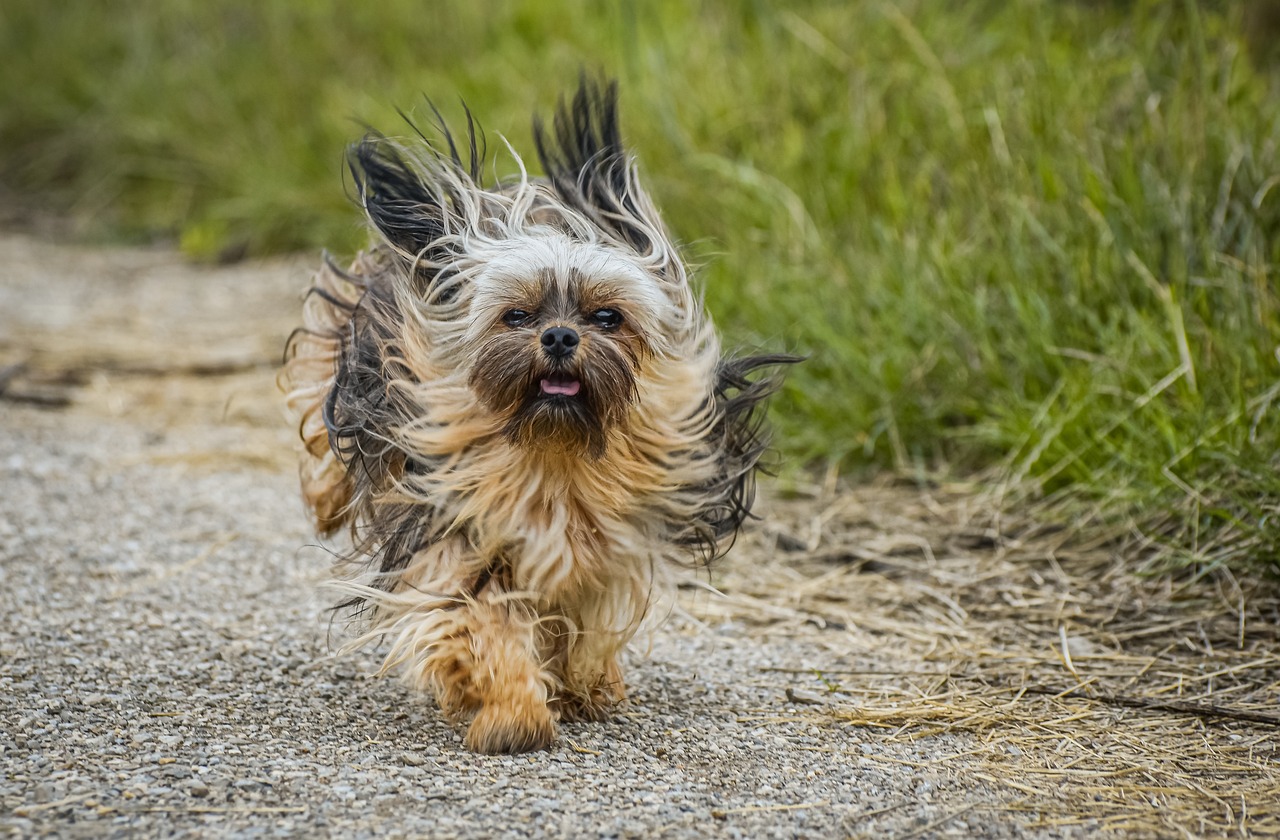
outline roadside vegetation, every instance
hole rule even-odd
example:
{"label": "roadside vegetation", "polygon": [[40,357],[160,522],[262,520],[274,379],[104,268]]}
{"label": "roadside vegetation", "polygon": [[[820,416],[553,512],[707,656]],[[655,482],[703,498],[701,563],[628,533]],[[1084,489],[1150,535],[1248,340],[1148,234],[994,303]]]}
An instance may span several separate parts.
{"label": "roadside vegetation", "polygon": [[778,441],[790,463],[847,470],[886,467],[918,475],[982,473],[1014,505],[1049,499],[1076,520],[1133,539],[1144,564],[1279,571],[1280,329],[1280,99],[1264,3],[1129,2],[651,2],[594,3],[260,2],[174,0],[130,4],[13,0],[0,9],[0,184],[22,204],[68,216],[92,239],[175,242],[195,259],[223,259],[301,249],[353,252],[364,236],[343,186],[342,148],[368,128],[407,135],[399,108],[429,126],[426,93],[454,120],[462,97],[485,126],[498,175],[515,169],[498,132],[528,153],[530,113],[547,112],[583,69],[620,78],[625,132],[666,219],[700,265],[709,303],[731,343],[786,348],[811,356],[793,371],[775,413]]}

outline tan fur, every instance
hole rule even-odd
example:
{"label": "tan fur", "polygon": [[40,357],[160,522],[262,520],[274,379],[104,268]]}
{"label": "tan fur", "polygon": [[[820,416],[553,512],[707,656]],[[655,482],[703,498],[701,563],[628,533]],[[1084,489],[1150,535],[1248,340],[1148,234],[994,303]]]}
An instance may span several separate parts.
{"label": "tan fur", "polygon": [[[450,466],[413,484],[413,495],[445,501],[459,530],[465,522],[472,539],[455,536],[418,555],[391,591],[362,590],[378,602],[372,629],[358,643],[384,636],[392,638],[385,667],[401,667],[409,684],[435,693],[444,711],[456,717],[480,712],[471,724],[466,745],[484,753],[544,748],[556,734],[548,702],[565,719],[600,720],[626,696],[618,657],[656,599],[665,596],[680,555],[673,547],[655,543],[646,531],[677,485],[696,481],[697,464],[676,475],[657,467],[665,453],[693,446],[688,419],[705,403],[718,350],[712,336],[706,331],[691,335],[700,349],[688,358],[648,360],[641,377],[642,396],[628,418],[629,435],[613,434],[604,457],[594,461],[573,453],[520,449],[499,435],[501,419],[478,411],[470,389],[431,363],[430,339],[416,332],[405,335],[406,359],[419,377],[424,423],[400,429],[405,447],[427,455],[448,456]],[[350,478],[329,448],[320,408],[333,382],[346,314],[314,293],[304,307],[306,335],[289,363],[290,403],[301,419],[303,495],[321,532],[330,533],[349,521]],[[359,297],[352,285],[326,266],[315,276],[315,288],[353,305]],[[471,601],[463,595],[497,555],[506,560],[500,574]],[[377,261],[366,254],[353,263],[350,273],[359,276]]]}
{"label": "tan fur", "polygon": [[[525,178],[498,191],[480,191],[447,159],[419,157],[425,185],[423,205],[447,258],[408,251],[385,237],[343,272],[327,262],[317,272],[285,369],[290,405],[301,423],[303,496],[322,534],[350,525],[358,546],[340,585],[370,608],[367,630],[352,645],[382,638],[390,642],[383,670],[399,670],[410,686],[433,692],[446,715],[471,720],[465,743],[482,753],[542,749],[555,738],[555,720],[601,720],[626,696],[619,657],[646,617],[668,600],[676,571],[690,563],[686,532],[708,505],[706,488],[755,466],[726,467],[716,387],[720,351],[715,332],[688,284],[682,265],[642,191],[628,181],[629,238],[611,232],[612,217],[577,211],[549,183]],[[525,398],[548,363],[537,335],[549,325],[574,327],[582,334],[574,358],[585,414],[572,422],[529,418],[540,403]],[[357,421],[367,406],[370,434],[358,446],[385,446],[385,452],[334,455],[342,433],[326,426],[325,403],[332,396],[353,399]],[[366,564],[396,538],[376,530],[394,512],[419,547],[384,573]],[[514,308],[544,313],[539,330],[520,331],[502,320]],[[614,331],[593,328],[590,313],[605,306],[625,313],[624,325]],[[341,364],[357,364],[377,385],[370,397],[340,375]],[[449,294],[425,283],[440,275],[450,278]],[[350,360],[355,347],[377,358]]]}

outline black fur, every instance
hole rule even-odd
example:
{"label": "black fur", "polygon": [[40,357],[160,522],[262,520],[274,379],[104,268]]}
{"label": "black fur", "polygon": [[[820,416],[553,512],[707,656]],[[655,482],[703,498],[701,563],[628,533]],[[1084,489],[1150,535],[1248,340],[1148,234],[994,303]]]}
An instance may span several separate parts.
{"label": "black fur", "polygon": [[612,232],[641,253],[649,252],[652,242],[638,220],[641,215],[633,194],[633,173],[621,140],[617,111],[617,83],[597,81],[583,75],[572,101],[560,100],[553,118],[553,134],[549,134],[540,116],[534,118],[533,132],[536,149],[547,178],[563,201],[586,215],[604,230]]}
{"label": "black fur", "polygon": [[[326,296],[326,300],[352,312],[343,334],[334,382],[321,409],[331,449],[343,463],[354,486],[352,499],[371,500],[406,475],[430,471],[435,466],[408,455],[391,440],[390,429],[413,412],[399,403],[402,398],[393,382],[411,382],[410,375],[403,362],[385,353],[385,348],[397,346],[386,333],[386,325],[394,322],[385,314],[391,311],[390,288],[382,277],[357,278],[342,274],[365,290],[354,306],[346,306]],[[394,575],[435,537],[431,511],[419,505],[404,503],[357,511],[352,521],[353,546],[349,557],[371,557],[380,574],[375,585],[394,585]],[[364,606],[362,598],[354,598],[337,605],[338,609]],[[330,263],[329,270],[340,271]]]}
{"label": "black fur", "polygon": [[403,157],[396,147],[377,135],[369,135],[349,150],[348,165],[355,181],[359,199],[371,221],[390,242],[407,254],[415,255],[425,252],[445,231],[446,198],[433,189]]}
{"label": "black fur", "polygon": [[676,537],[677,542],[695,549],[705,565],[711,563],[730,549],[739,529],[751,514],[755,493],[755,476],[762,468],[760,461],[770,445],[765,422],[764,401],[779,388],[780,380],[770,377],[754,379],[750,375],[759,369],[793,364],[802,361],[801,357],[781,354],[725,358],[718,368],[713,398],[717,404],[718,419],[710,436],[709,444],[722,446],[719,473],[714,481],[696,489],[697,496],[706,500],[689,526]]}
{"label": "black fur", "polygon": [[[397,248],[409,256],[423,258],[429,263],[442,264],[448,255],[433,251],[433,245],[448,231],[447,219],[456,212],[456,197],[442,184],[427,179],[418,166],[407,160],[398,147],[376,132],[371,132],[348,149],[347,162],[355,183],[359,202],[375,226]],[[405,113],[400,114],[434,156],[464,175],[476,189],[483,189],[482,172],[487,150],[484,134],[465,104],[467,157],[463,160],[454,136],[438,109],[428,99],[428,104],[435,117],[435,128],[447,150],[443,152]]]}

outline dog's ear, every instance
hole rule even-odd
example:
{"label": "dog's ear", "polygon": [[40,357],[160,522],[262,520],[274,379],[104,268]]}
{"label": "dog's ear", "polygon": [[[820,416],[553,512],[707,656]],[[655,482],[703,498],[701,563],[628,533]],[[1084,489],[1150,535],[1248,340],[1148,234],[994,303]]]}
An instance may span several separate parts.
{"label": "dog's ear", "polygon": [[475,196],[482,188],[478,181],[483,153],[476,149],[476,131],[468,113],[468,135],[470,139],[470,166],[464,166],[451,136],[441,122],[441,129],[449,148],[444,154],[428,143],[429,155],[415,156],[398,143],[372,133],[348,149],[347,162],[355,182],[358,200],[374,227],[403,258],[410,262],[441,263],[446,254],[439,252],[442,238],[464,229],[475,206]]}
{"label": "dog's ear", "polygon": [[370,134],[349,149],[347,162],[355,182],[358,200],[374,227],[404,256],[411,258],[427,249],[444,234],[447,226],[444,199],[406,159],[402,149],[382,136]]}
{"label": "dog's ear", "polygon": [[572,101],[560,100],[549,132],[540,117],[535,117],[533,131],[538,155],[545,173],[559,196],[565,203],[584,214],[603,230],[643,254],[649,255],[670,250],[656,210],[639,185],[634,164],[627,156],[621,141],[617,113],[617,83],[598,81],[583,75]]}

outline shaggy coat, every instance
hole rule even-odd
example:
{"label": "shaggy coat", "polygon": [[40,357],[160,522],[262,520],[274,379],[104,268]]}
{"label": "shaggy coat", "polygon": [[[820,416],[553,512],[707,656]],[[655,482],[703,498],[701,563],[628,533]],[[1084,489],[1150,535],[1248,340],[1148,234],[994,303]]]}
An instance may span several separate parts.
{"label": "shaggy coat", "polygon": [[535,141],[546,178],[521,177],[488,189],[482,184],[483,140],[468,115],[466,160],[442,122],[442,143],[408,146],[370,135],[351,149],[348,160],[376,242],[345,270],[326,258],[305,301],[303,324],[289,340],[285,373],[289,403],[301,421],[303,495],[323,535],[349,527],[354,544],[340,574],[351,605],[369,621],[357,644],[380,638],[390,642],[384,669],[398,668],[410,684],[434,693],[444,713],[470,721],[465,743],[479,752],[508,752],[542,748],[554,739],[557,719],[600,719],[625,695],[618,657],[652,607],[672,590],[673,572],[708,562],[725,549],[751,507],[754,471],[765,446],[757,408],[775,383],[748,377],[754,369],[792,361],[779,355],[726,359],[684,267],[619,140],[615,87],[584,80],[571,102],[561,102],[550,129],[535,121]]}

